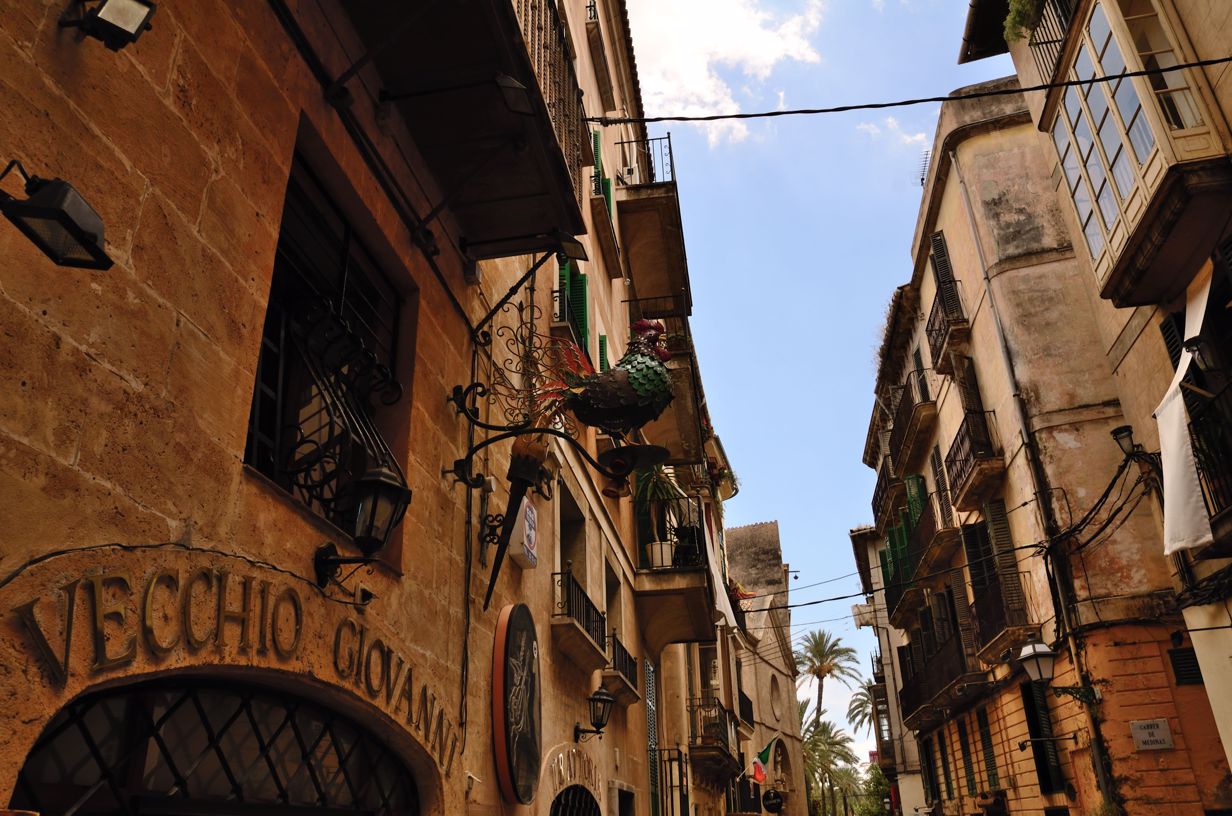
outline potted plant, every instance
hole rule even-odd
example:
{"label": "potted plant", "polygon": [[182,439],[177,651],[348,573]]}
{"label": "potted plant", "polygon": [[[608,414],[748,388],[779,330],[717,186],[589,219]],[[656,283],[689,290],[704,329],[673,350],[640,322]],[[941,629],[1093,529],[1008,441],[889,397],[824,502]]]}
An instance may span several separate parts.
{"label": "potted plant", "polygon": [[1039,22],[1043,11],[1044,0],[1009,0],[1009,10],[1004,25],[1004,34],[1007,43],[1021,39],[1034,29]]}
{"label": "potted plant", "polygon": [[676,542],[672,538],[672,522],[674,515],[674,505],[684,498],[684,493],[662,465],[637,471],[635,498],[635,509],[646,540],[651,566],[661,568],[672,566]]}

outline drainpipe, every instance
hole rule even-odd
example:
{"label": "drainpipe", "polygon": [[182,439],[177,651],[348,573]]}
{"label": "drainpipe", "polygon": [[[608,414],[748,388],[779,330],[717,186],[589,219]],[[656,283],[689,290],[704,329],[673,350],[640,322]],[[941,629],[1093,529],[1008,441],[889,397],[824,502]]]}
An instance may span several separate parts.
{"label": "drainpipe", "polygon": [[[1029,417],[1003,327],[989,273],[988,265],[970,197],[955,150],[951,149],[948,154],[958,183],[971,230],[999,348],[1005,368],[1031,478],[1033,491],[1042,514],[1047,542],[1045,564],[1052,601],[1058,617],[1058,633],[1065,641],[1082,686],[1091,686],[1090,677],[1082,660],[1081,645],[1077,640],[1069,618],[1070,604],[1077,601],[1068,561],[1056,551],[1060,544],[1056,537],[1060,530],[1051,501],[1051,491],[1045,468],[1029,424]],[[1111,772],[1111,762],[1099,722],[1091,706],[1083,703],[1092,733],[1093,763],[1098,787],[1106,802],[1116,802],[1118,798]]]}

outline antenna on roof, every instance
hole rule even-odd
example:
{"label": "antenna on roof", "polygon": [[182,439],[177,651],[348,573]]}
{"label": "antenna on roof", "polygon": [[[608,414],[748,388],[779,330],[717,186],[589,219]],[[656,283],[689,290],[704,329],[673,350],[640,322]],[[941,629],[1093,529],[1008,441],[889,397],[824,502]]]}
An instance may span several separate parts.
{"label": "antenna on roof", "polygon": [[920,165],[919,182],[921,187],[925,186],[929,169],[931,156],[931,150],[926,149],[922,153]]}

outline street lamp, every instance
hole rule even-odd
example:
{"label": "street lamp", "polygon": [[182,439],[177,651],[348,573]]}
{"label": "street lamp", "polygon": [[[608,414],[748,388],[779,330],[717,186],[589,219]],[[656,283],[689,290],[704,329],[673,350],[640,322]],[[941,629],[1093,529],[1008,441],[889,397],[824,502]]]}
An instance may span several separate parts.
{"label": "street lamp", "polygon": [[[1113,429],[1110,433],[1116,443],[1126,458],[1134,461],[1143,466],[1149,468],[1156,481],[1156,486],[1162,491],[1163,481],[1163,474],[1160,454],[1148,452],[1142,445],[1134,440],[1132,425],[1121,425]],[[1162,502],[1162,492],[1160,497]]]}
{"label": "street lamp", "polygon": [[[1053,678],[1057,653],[1046,645],[1037,641],[1032,641],[1023,646],[1018,655],[1018,661],[1023,667],[1031,681],[1049,686]],[[1096,689],[1090,686],[1051,686],[1055,697],[1069,696],[1091,706],[1100,700]]]}
{"label": "street lamp", "polygon": [[353,490],[356,496],[356,514],[353,538],[358,549],[367,556],[371,556],[384,547],[392,530],[400,523],[411,498],[411,492],[402,478],[388,467],[381,466],[371,469],[355,482]]}
{"label": "street lamp", "polygon": [[607,726],[615,699],[605,688],[599,687],[588,699],[590,718],[592,728],[585,728],[579,723],[575,724],[574,742],[586,741],[592,735],[602,736],[603,729]]}

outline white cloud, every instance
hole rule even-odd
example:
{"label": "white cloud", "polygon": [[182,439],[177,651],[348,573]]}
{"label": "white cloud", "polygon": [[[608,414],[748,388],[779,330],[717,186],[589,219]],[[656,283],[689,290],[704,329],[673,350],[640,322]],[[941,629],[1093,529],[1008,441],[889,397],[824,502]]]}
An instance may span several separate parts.
{"label": "white cloud", "polygon": [[922,131],[914,132],[909,132],[904,129],[899,121],[894,116],[885,116],[880,126],[871,122],[862,122],[856,125],[856,129],[874,139],[879,139],[884,132],[886,136],[892,143],[905,146],[920,145],[925,145],[927,141],[926,133]]}
{"label": "white cloud", "polygon": [[[719,68],[735,69],[744,75],[743,90],[756,96],[756,87],[767,80],[777,65],[786,60],[817,64],[821,57],[809,40],[821,26],[824,0],[804,0],[800,11],[784,16],[773,14],[764,7],[764,0],[628,0],[629,11],[645,107],[648,115],[704,115],[741,112],[732,87],[718,73]],[[729,121],[705,125],[712,145],[722,140],[739,141],[748,136],[748,127],[741,121]]]}

